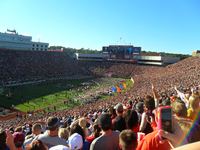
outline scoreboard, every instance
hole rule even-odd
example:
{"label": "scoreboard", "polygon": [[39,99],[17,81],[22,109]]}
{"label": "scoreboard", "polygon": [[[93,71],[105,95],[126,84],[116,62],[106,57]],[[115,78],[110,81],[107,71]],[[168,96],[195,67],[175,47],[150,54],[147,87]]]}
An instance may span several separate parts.
{"label": "scoreboard", "polygon": [[141,51],[141,47],[135,47],[131,45],[111,45],[106,47],[105,45],[102,49],[102,50],[105,55],[106,52],[108,59],[125,59],[128,60],[126,59],[130,60],[133,59],[133,56],[138,55],[140,55]]}

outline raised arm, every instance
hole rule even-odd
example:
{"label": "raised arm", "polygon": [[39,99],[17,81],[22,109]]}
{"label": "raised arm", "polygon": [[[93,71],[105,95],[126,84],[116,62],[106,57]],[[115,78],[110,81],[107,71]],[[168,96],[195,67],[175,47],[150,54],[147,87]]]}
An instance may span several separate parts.
{"label": "raised arm", "polygon": [[176,91],[181,100],[185,103],[186,107],[190,106],[189,105],[188,103],[189,103],[186,98],[184,93],[180,92],[177,88],[176,85],[174,88]]}
{"label": "raised arm", "polygon": [[155,88],[153,83],[151,84],[152,86],[152,91],[155,102],[155,107],[157,108],[159,105],[159,100],[160,96],[157,92]]}
{"label": "raised arm", "polygon": [[9,130],[6,131],[7,138],[6,139],[6,143],[10,150],[17,150],[17,149],[14,143],[14,139],[12,134],[11,134]]}

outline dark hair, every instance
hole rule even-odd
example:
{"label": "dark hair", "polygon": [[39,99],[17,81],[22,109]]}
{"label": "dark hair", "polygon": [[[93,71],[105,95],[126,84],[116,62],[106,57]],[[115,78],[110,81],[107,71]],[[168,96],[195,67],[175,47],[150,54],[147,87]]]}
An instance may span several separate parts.
{"label": "dark hair", "polygon": [[70,136],[75,133],[77,133],[81,135],[83,139],[84,142],[85,138],[85,134],[84,131],[78,123],[76,123],[72,125],[70,129]]}
{"label": "dark hair", "polygon": [[168,98],[162,100],[162,105],[165,106],[170,106],[171,104],[170,98],[166,97]]}
{"label": "dark hair", "polygon": [[60,124],[59,119],[56,117],[49,117],[47,121],[47,129],[51,131],[55,131],[57,128],[58,130],[58,128]]}
{"label": "dark hair", "polygon": [[95,139],[96,138],[100,136],[101,129],[98,124],[94,124],[93,127],[93,131]]}
{"label": "dark hair", "polygon": [[125,114],[125,118],[126,126],[128,129],[134,129],[132,128],[138,125],[138,115],[136,111],[132,110],[128,110]]}
{"label": "dark hair", "polygon": [[108,131],[106,130],[112,129],[112,123],[111,118],[109,114],[105,113],[106,114],[101,114],[101,115],[99,119],[99,124],[101,128],[103,131]]}
{"label": "dark hair", "polygon": [[149,95],[147,95],[145,99],[144,104],[148,110],[153,111],[155,108],[155,102],[153,97]]}
{"label": "dark hair", "polygon": [[6,149],[6,138],[7,136],[5,131],[0,129],[0,150],[2,150]]}
{"label": "dark hair", "polygon": [[44,143],[43,145],[43,142],[39,140],[34,140],[28,148],[27,146],[27,150],[47,150],[47,148],[46,148]]}

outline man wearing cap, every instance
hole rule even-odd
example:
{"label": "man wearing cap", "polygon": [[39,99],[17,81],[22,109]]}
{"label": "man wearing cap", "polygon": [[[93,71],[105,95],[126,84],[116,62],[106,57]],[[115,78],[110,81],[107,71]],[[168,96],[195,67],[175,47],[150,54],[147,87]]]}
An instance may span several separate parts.
{"label": "man wearing cap", "polygon": [[112,120],[113,126],[113,130],[117,130],[121,132],[122,130],[126,129],[126,125],[125,120],[123,116],[123,107],[122,103],[118,103],[114,108],[116,111],[117,116]]}
{"label": "man wearing cap", "polygon": [[105,113],[103,115],[102,113],[99,119],[99,124],[102,130],[102,135],[99,137],[93,140],[93,141],[90,146],[90,150],[119,150],[119,132],[113,131],[112,130],[112,122],[109,114]]}
{"label": "man wearing cap", "polygon": [[49,117],[47,121],[47,131],[43,134],[38,135],[34,140],[41,140],[44,144],[48,146],[48,148],[50,148],[57,145],[67,145],[65,140],[58,137],[58,133],[60,122],[58,118],[56,117]]}

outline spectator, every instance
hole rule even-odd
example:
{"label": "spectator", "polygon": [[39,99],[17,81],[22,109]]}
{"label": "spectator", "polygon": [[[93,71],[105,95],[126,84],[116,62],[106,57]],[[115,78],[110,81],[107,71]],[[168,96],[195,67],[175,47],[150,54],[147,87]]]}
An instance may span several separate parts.
{"label": "spectator", "polygon": [[144,106],[145,110],[143,114],[142,114],[140,126],[140,132],[142,132],[146,134],[151,133],[153,130],[151,126],[151,120],[154,119],[154,116],[152,111],[155,109],[155,104],[154,100],[151,96],[147,95],[145,100],[144,102]]}
{"label": "spectator", "polygon": [[27,147],[25,146],[31,143],[35,137],[42,133],[42,128],[41,124],[37,123],[33,125],[32,128],[32,134],[25,137],[24,147]]}
{"label": "spectator", "polygon": [[25,136],[24,133],[20,132],[15,132],[13,135],[14,143],[17,149],[18,150],[22,150],[23,148],[23,144],[25,140]]}
{"label": "spectator", "polygon": [[119,138],[119,144],[122,150],[136,150],[137,144],[137,138],[135,133],[131,130],[124,130],[120,133]]}
{"label": "spectator", "polygon": [[121,132],[122,130],[126,129],[126,125],[125,120],[123,116],[123,107],[122,103],[118,103],[114,108],[116,111],[117,116],[112,120],[113,126],[113,130],[117,130]]}
{"label": "spectator", "polygon": [[102,130],[102,135],[94,140],[91,144],[90,146],[90,150],[119,150],[119,133],[115,131],[112,131],[112,122],[110,116],[111,115],[104,113],[106,114],[102,114],[99,119],[99,124]]}
{"label": "spectator", "polygon": [[81,126],[84,131],[84,135],[87,136],[89,135],[89,131],[86,125],[87,125],[87,120],[83,117],[79,119],[79,125]]}
{"label": "spectator", "polygon": [[58,132],[60,123],[58,118],[56,117],[49,117],[47,121],[47,131],[44,133],[37,136],[34,140],[39,140],[41,141],[50,148],[57,145],[66,145],[66,141],[65,140],[58,137]]}
{"label": "spectator", "polygon": [[6,136],[7,138],[6,132],[2,129],[0,129],[0,150],[9,150],[9,148],[6,143]]}
{"label": "spectator", "polygon": [[69,144],[70,149],[75,150],[81,150],[83,147],[83,139],[81,135],[77,133],[73,133],[69,138],[68,142]]}
{"label": "spectator", "polygon": [[144,111],[144,109],[143,102],[138,102],[135,107],[135,109],[138,115],[138,121],[140,125],[141,122],[141,118]]}
{"label": "spectator", "polygon": [[200,133],[200,128],[198,124],[194,123],[194,124],[190,121],[183,118],[177,118],[173,120],[173,133],[171,133],[164,131],[161,130],[159,133],[159,135],[167,139],[171,144],[172,148],[177,147],[184,144],[196,142],[200,140],[200,136],[199,131]]}
{"label": "spectator", "polygon": [[38,140],[33,141],[29,146],[27,146],[26,150],[48,150],[48,148],[44,143],[43,145],[42,141]]}
{"label": "spectator", "polygon": [[69,132],[67,128],[59,128],[58,136],[66,141],[67,141],[69,136]]}
{"label": "spectator", "polygon": [[91,135],[87,137],[86,138],[87,141],[91,144],[94,139],[98,138],[101,134],[100,131],[101,133],[101,129],[97,123],[96,122],[93,126],[93,131]]}
{"label": "spectator", "polygon": [[139,132],[139,128],[138,117],[137,112],[133,110],[128,110],[125,114],[125,120],[127,129],[129,129],[133,131],[135,133]]}
{"label": "spectator", "polygon": [[185,103],[180,100],[177,100],[173,102],[172,105],[172,110],[176,115],[180,117],[187,118],[187,109],[185,105]]}
{"label": "spectator", "polygon": [[78,123],[80,123],[78,121],[80,120],[76,120],[75,123],[72,123],[70,131],[70,137],[69,138],[76,133],[80,135],[82,138],[82,143],[83,141],[82,146],[83,144],[82,148],[83,146],[83,150],[88,150],[89,148],[89,142],[85,140],[85,132],[84,131]]}
{"label": "spectator", "polygon": [[190,119],[195,120],[197,116],[200,109],[200,96],[198,95],[192,95],[191,97],[190,95],[189,102],[189,109],[188,107],[187,115]]}

